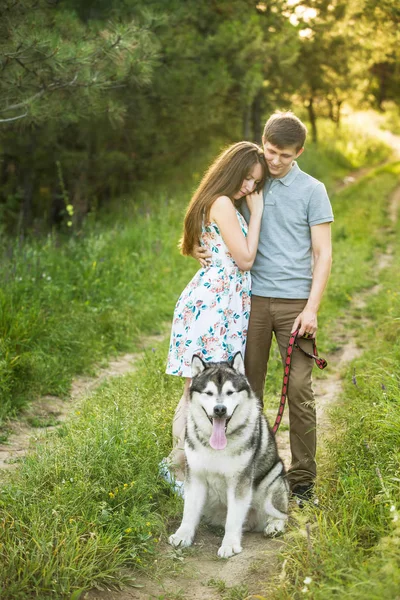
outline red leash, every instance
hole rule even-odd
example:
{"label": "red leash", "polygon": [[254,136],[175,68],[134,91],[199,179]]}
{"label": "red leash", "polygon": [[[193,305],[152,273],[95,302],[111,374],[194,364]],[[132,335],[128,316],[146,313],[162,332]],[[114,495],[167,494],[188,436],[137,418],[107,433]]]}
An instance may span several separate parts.
{"label": "red leash", "polygon": [[274,434],[277,432],[282,419],[289,387],[289,377],[290,373],[293,349],[295,347],[309,357],[315,360],[317,367],[323,370],[327,365],[327,361],[319,356],[318,355],[315,338],[313,338],[313,354],[309,353],[299,346],[297,339],[299,329],[291,334],[287,349],[287,353],[285,363],[283,380],[280,403],[278,413],[272,430]]}

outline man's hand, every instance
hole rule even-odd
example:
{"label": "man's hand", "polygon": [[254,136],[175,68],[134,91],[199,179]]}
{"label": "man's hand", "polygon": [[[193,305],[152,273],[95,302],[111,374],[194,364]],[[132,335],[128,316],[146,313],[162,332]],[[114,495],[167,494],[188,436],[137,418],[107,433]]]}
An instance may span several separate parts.
{"label": "man's hand", "polygon": [[318,328],[317,315],[316,311],[310,309],[305,307],[295,320],[292,329],[292,333],[299,329],[298,337],[303,337],[315,338],[316,332]]}
{"label": "man's hand", "polygon": [[205,268],[211,263],[211,259],[212,255],[210,251],[203,247],[199,245],[194,245],[192,253],[192,257],[196,259],[200,264],[203,268]]}

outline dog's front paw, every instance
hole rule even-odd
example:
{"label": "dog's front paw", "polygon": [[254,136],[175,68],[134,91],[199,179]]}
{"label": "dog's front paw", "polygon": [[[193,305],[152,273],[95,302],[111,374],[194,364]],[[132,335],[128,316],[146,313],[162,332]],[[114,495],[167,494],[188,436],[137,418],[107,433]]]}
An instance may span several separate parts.
{"label": "dog's front paw", "polygon": [[267,537],[272,537],[284,532],[285,526],[285,520],[281,519],[272,519],[271,522],[270,520],[264,530],[264,535]]}
{"label": "dog's front paw", "polygon": [[194,535],[189,532],[183,530],[180,527],[176,532],[176,533],[170,536],[168,541],[172,546],[176,547],[180,546],[181,547],[188,547],[192,545]]}
{"label": "dog's front paw", "polygon": [[218,551],[218,556],[221,558],[229,558],[241,552],[242,552],[242,548],[239,543],[238,544],[228,545],[226,545],[222,544]]}

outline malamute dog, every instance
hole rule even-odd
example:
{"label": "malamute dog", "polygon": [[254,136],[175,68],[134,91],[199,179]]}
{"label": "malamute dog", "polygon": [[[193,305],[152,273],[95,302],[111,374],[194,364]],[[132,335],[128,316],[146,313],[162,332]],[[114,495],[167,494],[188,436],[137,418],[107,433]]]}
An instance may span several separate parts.
{"label": "malamute dog", "polygon": [[184,487],[184,510],[182,522],[176,533],[170,536],[169,543],[175,546],[190,546],[202,515],[213,525],[225,526],[225,534],[217,555],[226,558],[242,551],[241,543],[242,531],[262,531],[269,536],[283,531],[287,517],[289,492],[284,466],[278,455],[274,437],[244,374],[244,362],[240,352],[234,356],[232,363],[204,363],[201,358],[195,355],[192,361],[192,380],[190,388],[185,442],[186,472]]}

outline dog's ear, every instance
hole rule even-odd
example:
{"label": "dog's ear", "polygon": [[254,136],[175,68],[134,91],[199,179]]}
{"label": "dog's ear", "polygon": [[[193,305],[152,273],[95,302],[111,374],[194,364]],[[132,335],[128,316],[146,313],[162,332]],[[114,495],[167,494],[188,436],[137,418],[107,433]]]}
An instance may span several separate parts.
{"label": "dog's ear", "polygon": [[206,369],[206,365],[202,359],[197,355],[193,355],[191,365],[191,374],[192,378],[204,371]]}
{"label": "dog's ear", "polygon": [[244,361],[243,358],[242,354],[239,350],[234,356],[232,360],[232,368],[238,372],[244,375],[245,375]]}

